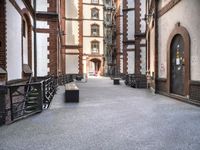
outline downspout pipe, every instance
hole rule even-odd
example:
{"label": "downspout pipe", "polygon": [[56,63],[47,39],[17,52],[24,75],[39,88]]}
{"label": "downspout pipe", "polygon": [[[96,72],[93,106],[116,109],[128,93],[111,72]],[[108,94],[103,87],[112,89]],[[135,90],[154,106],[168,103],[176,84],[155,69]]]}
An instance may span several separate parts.
{"label": "downspout pipe", "polygon": [[34,5],[33,3],[34,11],[34,17],[33,21],[34,35],[34,78],[36,82],[37,78],[37,41],[36,26],[36,0],[34,0]]}
{"label": "downspout pipe", "polygon": [[159,60],[158,55],[158,39],[159,41],[158,36],[158,0],[155,0],[155,63],[154,61],[155,69],[155,93],[158,93],[157,84],[158,86],[158,80],[157,82],[158,78],[158,66],[159,68],[158,63]]}

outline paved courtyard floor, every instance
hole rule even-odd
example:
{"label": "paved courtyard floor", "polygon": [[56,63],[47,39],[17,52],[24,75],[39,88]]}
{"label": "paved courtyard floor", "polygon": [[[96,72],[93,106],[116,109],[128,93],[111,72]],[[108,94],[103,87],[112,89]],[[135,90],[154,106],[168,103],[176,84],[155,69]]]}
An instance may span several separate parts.
{"label": "paved courtyard floor", "polygon": [[64,103],[64,86],[60,87],[49,109],[41,113],[28,118],[6,126],[0,127],[0,150],[200,150],[200,108],[192,105],[188,104],[160,95],[155,95],[144,89],[135,89],[128,87],[123,84],[114,86],[109,78],[94,78],[85,83],[81,82],[77,83],[80,89],[80,103],[76,104],[70,104]]}

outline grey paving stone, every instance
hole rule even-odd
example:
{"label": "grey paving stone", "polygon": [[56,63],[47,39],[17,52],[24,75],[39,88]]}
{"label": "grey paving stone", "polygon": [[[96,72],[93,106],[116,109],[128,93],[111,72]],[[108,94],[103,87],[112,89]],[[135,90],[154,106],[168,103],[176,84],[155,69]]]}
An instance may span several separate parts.
{"label": "grey paving stone", "polygon": [[126,86],[122,83],[121,85],[113,85],[113,81],[108,78],[103,78],[99,79],[89,79],[87,83],[77,82],[80,89],[80,102],[77,104],[64,103],[64,87],[60,86],[56,96],[55,96],[49,109],[39,114],[7,126],[0,127],[0,150],[79,150],[200,150],[200,108],[192,105],[188,104],[160,95],[155,95],[144,89],[134,89]]}

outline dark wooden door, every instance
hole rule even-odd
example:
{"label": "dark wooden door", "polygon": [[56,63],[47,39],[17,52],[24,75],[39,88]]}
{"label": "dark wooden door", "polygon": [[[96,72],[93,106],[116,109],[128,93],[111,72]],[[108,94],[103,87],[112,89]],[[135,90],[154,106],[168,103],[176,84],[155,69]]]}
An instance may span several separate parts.
{"label": "dark wooden door", "polygon": [[177,94],[180,95],[184,95],[184,81],[185,67],[184,62],[185,64],[184,51],[184,44],[183,39],[181,35],[176,35],[173,39],[171,45],[171,66],[170,70],[171,74],[171,79],[170,83],[171,89],[171,93]]}

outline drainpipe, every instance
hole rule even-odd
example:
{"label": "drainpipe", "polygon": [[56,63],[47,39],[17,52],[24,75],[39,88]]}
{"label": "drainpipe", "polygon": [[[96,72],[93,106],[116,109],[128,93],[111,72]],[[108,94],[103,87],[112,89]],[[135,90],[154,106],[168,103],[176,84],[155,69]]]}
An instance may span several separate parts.
{"label": "drainpipe", "polygon": [[34,25],[33,23],[34,33],[34,78],[36,82],[37,78],[37,39],[36,35],[37,37],[36,32],[36,0],[34,0],[34,5],[33,3],[34,11],[34,17],[33,21]]}
{"label": "drainpipe", "polygon": [[158,57],[158,0],[155,0],[155,60],[154,64],[155,68],[155,93],[157,93],[157,86],[158,72],[158,60],[159,62]]}

